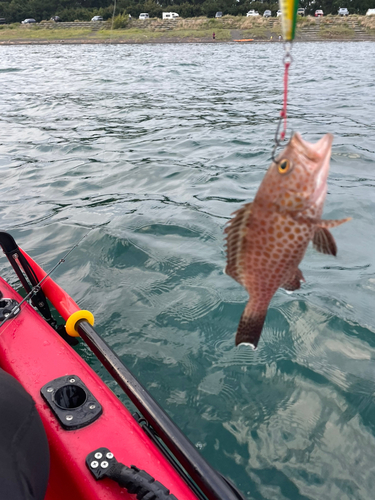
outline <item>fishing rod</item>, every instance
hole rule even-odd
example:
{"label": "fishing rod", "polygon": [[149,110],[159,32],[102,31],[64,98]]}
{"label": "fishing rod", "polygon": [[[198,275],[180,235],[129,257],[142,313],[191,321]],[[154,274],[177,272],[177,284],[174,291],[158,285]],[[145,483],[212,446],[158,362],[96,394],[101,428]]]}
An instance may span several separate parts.
{"label": "fishing rod", "polygon": [[[135,415],[135,418],[147,434],[159,448],[196,495],[199,500],[245,500],[241,493],[224,477],[211,467],[187,438],[114,352],[93,328],[94,316],[89,311],[81,310],[72,298],[56,283],[51,279],[50,275],[57,266],[64,262],[66,258],[79,244],[87,234],[64,255],[48,274],[23,250],[19,247],[11,235],[0,231],[0,245],[26,290],[29,298],[44,297],[45,303],[44,308],[48,306],[45,297],[49,300],[66,322],[65,328],[67,333],[73,337],[80,337],[86,344],[122,389],[143,416]],[[32,284],[32,289],[24,277],[22,269]],[[9,321],[13,318],[9,315],[3,322]],[[15,306],[20,312],[20,302]]]}
{"label": "fishing rod", "polygon": [[[26,286],[29,288],[21,269],[21,265],[33,286],[21,302],[18,303],[6,316],[0,324],[0,328],[10,319],[16,315],[20,310],[22,305],[27,301],[38,295],[42,296],[41,290],[41,286],[46,279],[56,270],[79,245],[88,235],[92,230],[92,229],[82,237],[53,267],[39,282],[35,283],[36,277],[31,266],[22,254],[17,254],[18,247],[13,238],[10,234],[4,232],[0,232],[0,245],[22,283],[26,291]],[[42,307],[49,309],[47,302],[38,302],[33,305],[39,309]],[[48,321],[51,325],[56,328],[56,322],[52,319]],[[43,296],[45,300],[44,293]]]}

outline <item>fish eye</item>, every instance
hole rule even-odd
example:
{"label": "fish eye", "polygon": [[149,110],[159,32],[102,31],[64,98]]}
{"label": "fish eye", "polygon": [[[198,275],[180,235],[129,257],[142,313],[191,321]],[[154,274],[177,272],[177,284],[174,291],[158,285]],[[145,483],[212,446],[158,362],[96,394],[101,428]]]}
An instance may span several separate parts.
{"label": "fish eye", "polygon": [[280,174],[284,174],[289,171],[290,167],[290,163],[288,159],[282,159],[278,164],[278,170]]}

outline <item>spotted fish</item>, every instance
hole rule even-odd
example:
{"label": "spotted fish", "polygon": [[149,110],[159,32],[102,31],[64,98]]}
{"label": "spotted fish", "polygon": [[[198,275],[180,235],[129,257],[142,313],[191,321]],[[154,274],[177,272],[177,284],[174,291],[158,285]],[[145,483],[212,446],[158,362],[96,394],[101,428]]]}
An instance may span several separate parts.
{"label": "spotted fish", "polygon": [[325,254],[336,255],[337,249],[334,239],[329,230],[351,219],[348,218],[339,220],[321,220],[327,189],[327,181],[333,136],[328,133],[314,145],[305,141],[296,133],[283,151],[270,166],[252,203],[248,203],[236,212],[225,229],[227,236],[227,264],[225,272],[249,291],[250,298],[241,317],[236,336],[235,344],[248,343],[256,348],[260,337],[270,301],[279,287],[291,291],[299,289],[304,278],[301,271],[298,267],[311,240],[315,249]]}

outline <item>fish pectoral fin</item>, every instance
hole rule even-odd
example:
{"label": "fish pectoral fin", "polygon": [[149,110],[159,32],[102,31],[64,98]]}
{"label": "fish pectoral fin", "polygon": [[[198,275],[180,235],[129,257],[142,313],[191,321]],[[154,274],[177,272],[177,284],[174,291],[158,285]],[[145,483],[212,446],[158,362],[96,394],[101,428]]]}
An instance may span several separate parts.
{"label": "fish pectoral fin", "polygon": [[230,276],[242,285],[241,268],[239,264],[243,244],[248,228],[251,223],[252,211],[252,203],[248,203],[235,212],[235,217],[229,221],[224,231],[227,235],[226,243],[227,249],[226,248],[227,256],[227,264],[225,269],[225,273]]}
{"label": "fish pectoral fin", "polygon": [[319,228],[323,228],[328,229],[336,227],[342,224],[351,220],[353,218],[349,217],[347,218],[346,218],[338,220],[323,220],[323,219],[318,222],[317,225]]}
{"label": "fish pectoral fin", "polygon": [[337,252],[337,247],[334,239],[328,229],[336,227],[346,222],[351,220],[351,217],[343,219],[337,220],[320,220],[317,224],[314,235],[313,240],[313,245],[316,250],[322,253],[336,256]]}
{"label": "fish pectoral fin", "polygon": [[265,319],[266,318],[267,310],[260,312],[247,312],[248,306],[247,306],[244,311],[241,317],[237,331],[235,342],[236,346],[237,346],[243,343],[247,344],[251,344],[255,350],[257,347],[261,334]]}
{"label": "fish pectoral fin", "polygon": [[288,291],[294,291],[300,288],[301,286],[301,282],[305,282],[305,280],[302,273],[300,269],[297,269],[296,273],[295,274],[292,278],[287,280],[286,282],[281,285],[281,288],[283,288]]}
{"label": "fish pectoral fin", "polygon": [[313,247],[318,251],[322,253],[336,256],[337,252],[337,247],[335,241],[333,237],[327,228],[323,227],[317,227],[314,234],[313,239]]}

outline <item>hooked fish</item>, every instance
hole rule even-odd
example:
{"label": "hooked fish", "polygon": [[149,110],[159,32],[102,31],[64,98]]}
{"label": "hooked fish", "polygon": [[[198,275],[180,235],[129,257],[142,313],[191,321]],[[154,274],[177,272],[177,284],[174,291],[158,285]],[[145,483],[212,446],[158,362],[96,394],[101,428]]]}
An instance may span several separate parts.
{"label": "hooked fish", "polygon": [[227,251],[227,265],[224,271],[249,291],[250,298],[241,317],[236,336],[235,344],[248,343],[256,348],[260,337],[270,301],[279,287],[292,291],[299,289],[304,278],[301,271],[298,267],[311,240],[315,249],[325,254],[336,255],[337,249],[335,241],[329,230],[351,219],[321,220],[327,189],[327,181],[333,136],[329,133],[314,144],[305,141],[297,132],[269,168],[252,203],[248,203],[238,210],[225,228]]}

